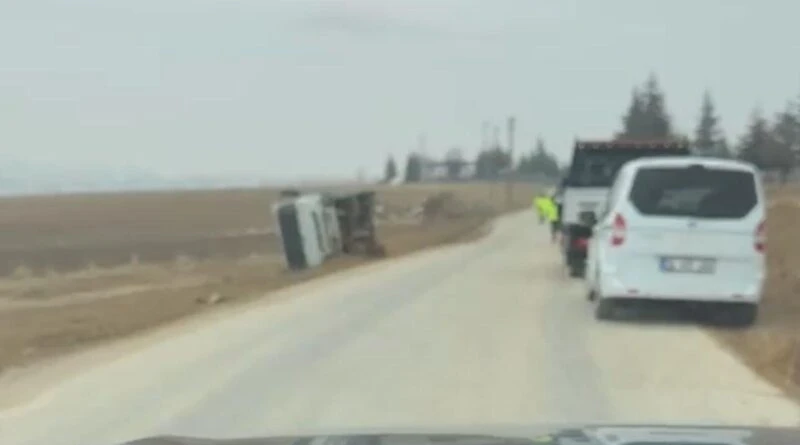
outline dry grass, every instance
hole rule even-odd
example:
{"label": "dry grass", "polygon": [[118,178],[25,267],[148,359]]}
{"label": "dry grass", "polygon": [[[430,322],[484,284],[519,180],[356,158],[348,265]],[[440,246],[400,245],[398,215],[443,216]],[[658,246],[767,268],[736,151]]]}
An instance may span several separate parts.
{"label": "dry grass", "polygon": [[[356,257],[339,257],[320,268],[300,273],[286,273],[282,259],[273,247],[224,258],[210,256],[201,258],[172,251],[171,260],[153,264],[124,250],[126,261],[112,268],[88,268],[65,274],[46,269],[35,274],[25,266],[15,275],[0,279],[0,363],[0,368],[18,365],[135,333],[226,304],[248,301],[266,295],[268,291],[366,263],[367,259]],[[27,209],[31,227],[28,236],[36,232],[36,227],[60,210],[68,213],[58,233],[75,233],[76,240],[89,235],[83,232],[87,219],[94,214],[106,224],[140,225],[148,214],[154,217],[149,223],[169,247],[169,236],[178,236],[181,227],[230,229],[238,224],[250,227],[269,224],[269,192],[239,190],[223,192],[189,192],[191,199],[183,200],[187,192],[177,192],[172,195],[148,194],[36,198],[12,199],[14,205],[32,199],[34,209]],[[379,235],[391,257],[438,245],[478,237],[492,213],[479,213],[455,219],[437,220],[419,224],[384,224],[379,227]],[[418,205],[433,192],[450,191],[469,204],[481,204],[499,212],[505,208],[502,200],[491,200],[492,195],[501,193],[502,188],[478,184],[381,188],[379,198],[386,208],[405,209]],[[532,187],[517,187],[514,208],[530,205]],[[124,222],[112,213],[135,207],[130,217],[139,223]],[[48,210],[44,202],[62,200],[84,210],[79,211],[62,203]],[[242,209],[246,214],[232,216],[218,209]],[[107,234],[121,230],[117,227],[98,231]],[[0,200],[0,211],[9,204]],[[133,204],[131,208],[119,203],[126,201]],[[199,216],[212,221],[194,221]],[[209,213],[206,207],[218,210]]]}
{"label": "dry grass", "polygon": [[800,397],[800,238],[798,231],[800,216],[800,189],[793,187],[770,190],[771,205],[768,211],[768,246],[767,250],[768,274],[758,323],[748,330],[740,331],[713,329],[712,333],[724,346],[738,355],[746,364],[776,385]]}
{"label": "dry grass", "polygon": [[[263,188],[259,189],[244,189],[69,195],[0,198],[0,249],[7,250],[46,247],[99,246],[125,241],[139,242],[212,237],[227,233],[247,233],[262,231],[272,226],[271,207],[278,197],[278,189]],[[433,191],[449,190],[470,201],[496,202],[491,196],[502,193],[501,184],[493,187],[480,183],[460,184],[429,184],[396,186],[365,186],[377,190],[379,200],[392,207],[405,208],[417,204]]]}
{"label": "dry grass", "polygon": [[[273,189],[236,189],[227,190],[163,192],[0,198],[0,277],[20,272],[41,274],[48,270],[62,272],[82,270],[91,264],[104,268],[128,264],[133,257],[142,263],[169,263],[179,255],[200,259],[227,259],[272,252],[278,249],[277,239],[271,230],[273,223],[270,206],[277,200],[278,191]],[[439,184],[408,186],[377,186],[378,200],[391,212],[407,209],[421,202],[435,190],[449,190],[469,204],[481,202],[498,210],[503,206],[501,185],[473,184]],[[517,187],[519,197],[523,195],[530,187],[521,185]]]}

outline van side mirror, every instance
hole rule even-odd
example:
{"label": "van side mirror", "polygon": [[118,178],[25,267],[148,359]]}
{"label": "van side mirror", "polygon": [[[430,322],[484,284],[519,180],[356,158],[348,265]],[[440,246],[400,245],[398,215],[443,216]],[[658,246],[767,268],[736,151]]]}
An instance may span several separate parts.
{"label": "van side mirror", "polygon": [[596,213],[593,211],[583,211],[579,213],[579,220],[584,226],[592,227],[596,225],[598,221]]}

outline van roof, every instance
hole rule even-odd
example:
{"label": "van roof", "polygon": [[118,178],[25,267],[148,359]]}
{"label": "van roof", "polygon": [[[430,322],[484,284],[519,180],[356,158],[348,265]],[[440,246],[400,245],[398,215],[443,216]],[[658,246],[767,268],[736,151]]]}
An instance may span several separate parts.
{"label": "van roof", "polygon": [[678,167],[694,165],[701,165],[710,168],[722,168],[730,170],[737,170],[750,172],[756,174],[757,170],[753,164],[737,160],[695,156],[654,156],[633,160],[625,164],[623,168],[627,170],[637,170],[644,167],[657,167],[661,166],[672,167]]}

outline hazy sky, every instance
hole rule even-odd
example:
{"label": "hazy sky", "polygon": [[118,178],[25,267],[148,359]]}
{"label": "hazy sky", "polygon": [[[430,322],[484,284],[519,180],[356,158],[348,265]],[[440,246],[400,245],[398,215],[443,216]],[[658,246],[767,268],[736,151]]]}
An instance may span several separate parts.
{"label": "hazy sky", "polygon": [[417,145],[417,134],[426,132],[429,153],[442,153],[455,144],[474,154],[481,139],[481,122],[489,118],[501,125],[509,113],[518,116],[518,149],[528,149],[538,133],[563,160],[575,135],[605,137],[617,129],[632,88],[654,70],[667,93],[667,104],[680,130],[693,129],[703,89],[709,88],[717,102],[725,131],[739,133],[756,104],[771,114],[800,91],[800,41],[797,29],[798,5],[791,1],[769,0],[601,0],[314,0],[0,0],[0,157],[78,165],[132,165],[167,174],[244,173],[284,179],[296,176],[352,176],[360,166],[378,172],[389,153],[402,157]]}

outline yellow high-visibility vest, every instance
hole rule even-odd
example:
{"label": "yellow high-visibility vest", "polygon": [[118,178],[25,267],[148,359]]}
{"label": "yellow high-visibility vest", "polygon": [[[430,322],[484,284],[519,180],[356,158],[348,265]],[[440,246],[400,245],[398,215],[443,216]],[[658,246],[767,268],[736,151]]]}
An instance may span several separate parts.
{"label": "yellow high-visibility vest", "polygon": [[536,196],[533,200],[533,206],[537,213],[543,216],[544,214],[543,207],[544,209],[543,201],[547,198],[543,196]]}
{"label": "yellow high-visibility vest", "polygon": [[552,221],[558,221],[558,207],[552,198],[548,197],[536,197],[535,200],[535,204],[539,213],[544,216],[547,220]]}

